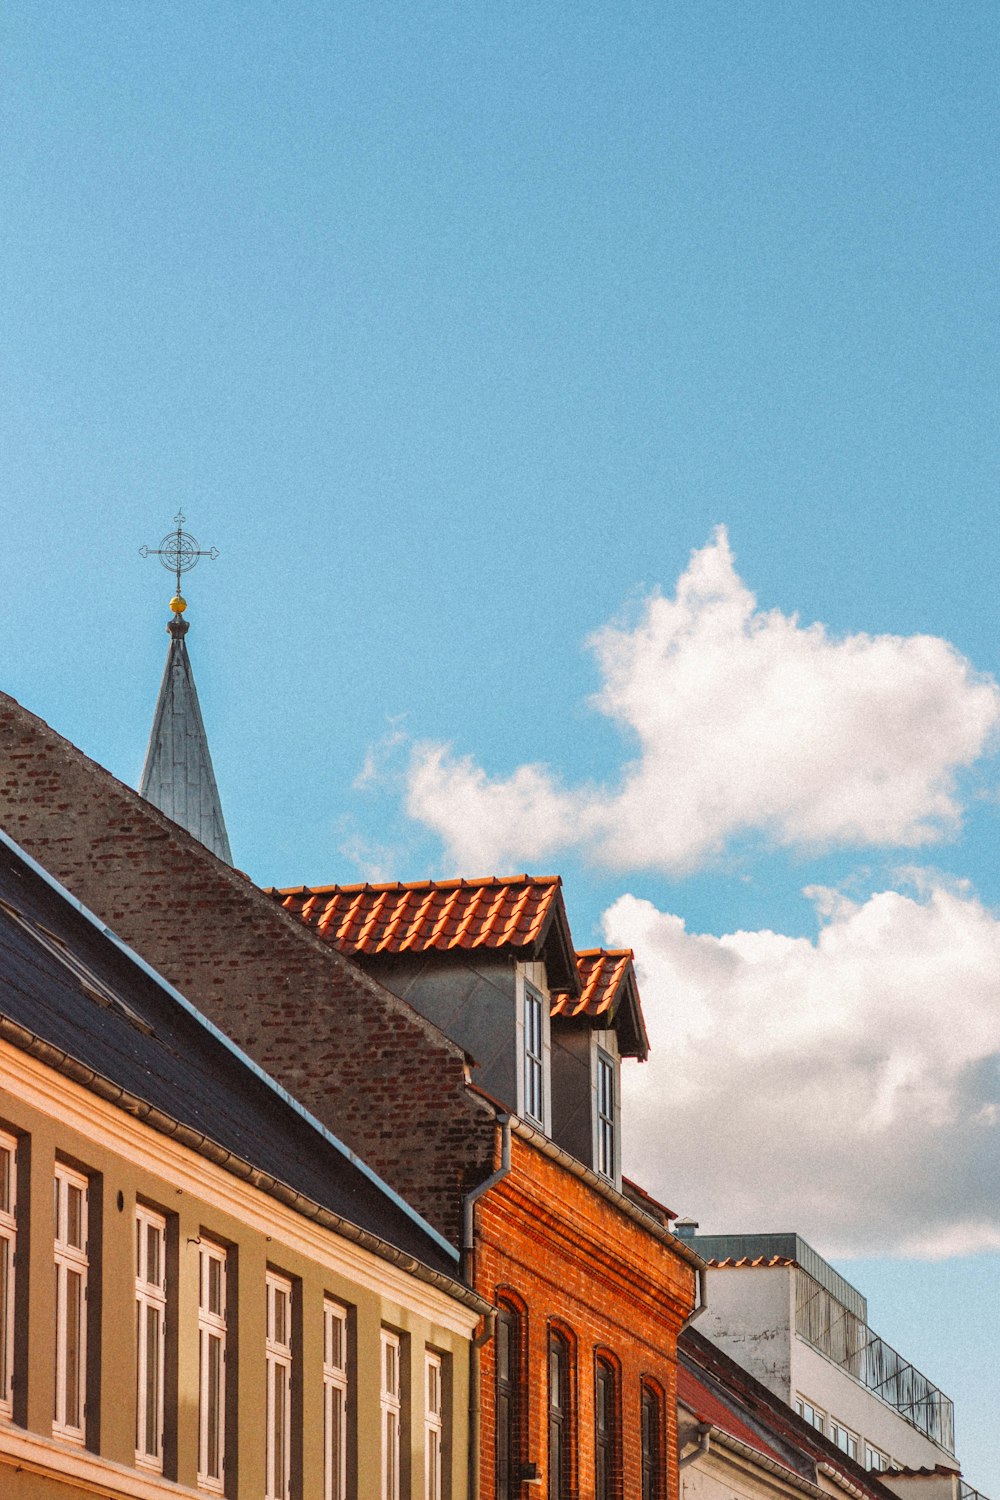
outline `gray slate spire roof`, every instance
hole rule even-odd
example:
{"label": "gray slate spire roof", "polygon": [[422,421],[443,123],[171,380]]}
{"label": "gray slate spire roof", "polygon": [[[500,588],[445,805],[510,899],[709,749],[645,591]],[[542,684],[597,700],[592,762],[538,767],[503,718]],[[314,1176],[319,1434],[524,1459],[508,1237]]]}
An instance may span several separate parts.
{"label": "gray slate spire roof", "polygon": [[184,638],[190,626],[177,615],[166,625],[171,639],[139,789],[141,795],[188,831],[227,864],[233,862],[190,660]]}

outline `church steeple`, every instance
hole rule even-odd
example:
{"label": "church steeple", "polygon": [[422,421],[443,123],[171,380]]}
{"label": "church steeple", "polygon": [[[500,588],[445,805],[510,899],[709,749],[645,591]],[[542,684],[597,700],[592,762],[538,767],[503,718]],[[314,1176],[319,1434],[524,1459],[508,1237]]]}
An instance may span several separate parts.
{"label": "church steeple", "polygon": [[217,550],[199,551],[196,540],[182,529],[185,517],[178,513],[175,532],[167,534],[159,549],[140,548],[141,556],[157,555],[164,567],[176,573],[176,592],[170,603],[172,617],[166,628],[171,638],[139,788],[140,794],[188,831],[226,863],[233,862],[192,669],[185,641],[190,624],[182,618],[187,606],[180,592],[180,574],[194,566],[200,556],[218,556]]}

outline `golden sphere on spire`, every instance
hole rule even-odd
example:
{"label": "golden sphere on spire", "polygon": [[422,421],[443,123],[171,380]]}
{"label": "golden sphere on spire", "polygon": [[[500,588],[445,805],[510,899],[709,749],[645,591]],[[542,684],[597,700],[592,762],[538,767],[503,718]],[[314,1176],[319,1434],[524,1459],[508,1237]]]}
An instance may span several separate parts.
{"label": "golden sphere on spire", "polygon": [[178,594],[171,599],[169,608],[173,611],[175,615],[180,616],[187,609],[187,602],[183,597]]}

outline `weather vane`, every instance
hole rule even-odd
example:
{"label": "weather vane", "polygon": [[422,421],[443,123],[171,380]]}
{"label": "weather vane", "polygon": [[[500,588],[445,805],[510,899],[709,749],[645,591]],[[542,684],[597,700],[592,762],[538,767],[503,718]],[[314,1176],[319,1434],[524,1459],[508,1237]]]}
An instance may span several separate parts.
{"label": "weather vane", "polygon": [[214,561],[219,555],[218,548],[199,549],[197,540],[183,529],[185,518],[181,511],[174,517],[176,529],[162,538],[159,548],[152,549],[144,545],[140,547],[139,553],[141,557],[156,556],[164,568],[175,573],[176,581],[175,597],[170,601],[170,606],[176,615],[181,615],[187,607],[180,591],[181,574],[191,570],[197,563],[200,557],[207,557]]}

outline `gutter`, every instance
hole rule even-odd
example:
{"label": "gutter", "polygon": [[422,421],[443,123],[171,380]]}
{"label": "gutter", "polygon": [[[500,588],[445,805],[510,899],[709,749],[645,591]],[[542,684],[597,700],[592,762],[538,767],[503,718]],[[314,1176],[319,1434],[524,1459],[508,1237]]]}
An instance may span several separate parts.
{"label": "gutter", "polygon": [[[829,1500],[828,1492],[759,1450],[712,1424],[698,1423],[699,1447],[679,1460],[679,1469],[709,1453],[712,1443],[751,1463],[764,1468],[788,1485],[817,1500]],[[853,1485],[831,1467],[821,1462],[817,1467],[858,1500],[871,1500],[871,1494]]]}
{"label": "gutter", "polygon": [[[470,1347],[469,1443],[468,1500],[479,1500],[480,1487],[479,1456],[482,1412],[480,1366],[480,1348],[492,1337],[495,1327],[496,1309],[488,1305],[482,1330],[472,1339]],[[463,1200],[462,1255],[463,1274],[470,1287],[473,1278],[475,1239],[475,1205],[479,1198],[495,1186],[509,1173],[511,1166],[511,1116],[504,1113],[496,1115],[501,1132],[501,1165],[486,1179],[471,1190]]]}
{"label": "gutter", "polygon": [[190,1126],[183,1124],[10,1019],[0,1014],[0,1037],[152,1128],[169,1137],[323,1227],[356,1244],[486,1317],[492,1310],[491,1305],[470,1288],[428,1266],[369,1231],[345,1219],[243,1159]]}

